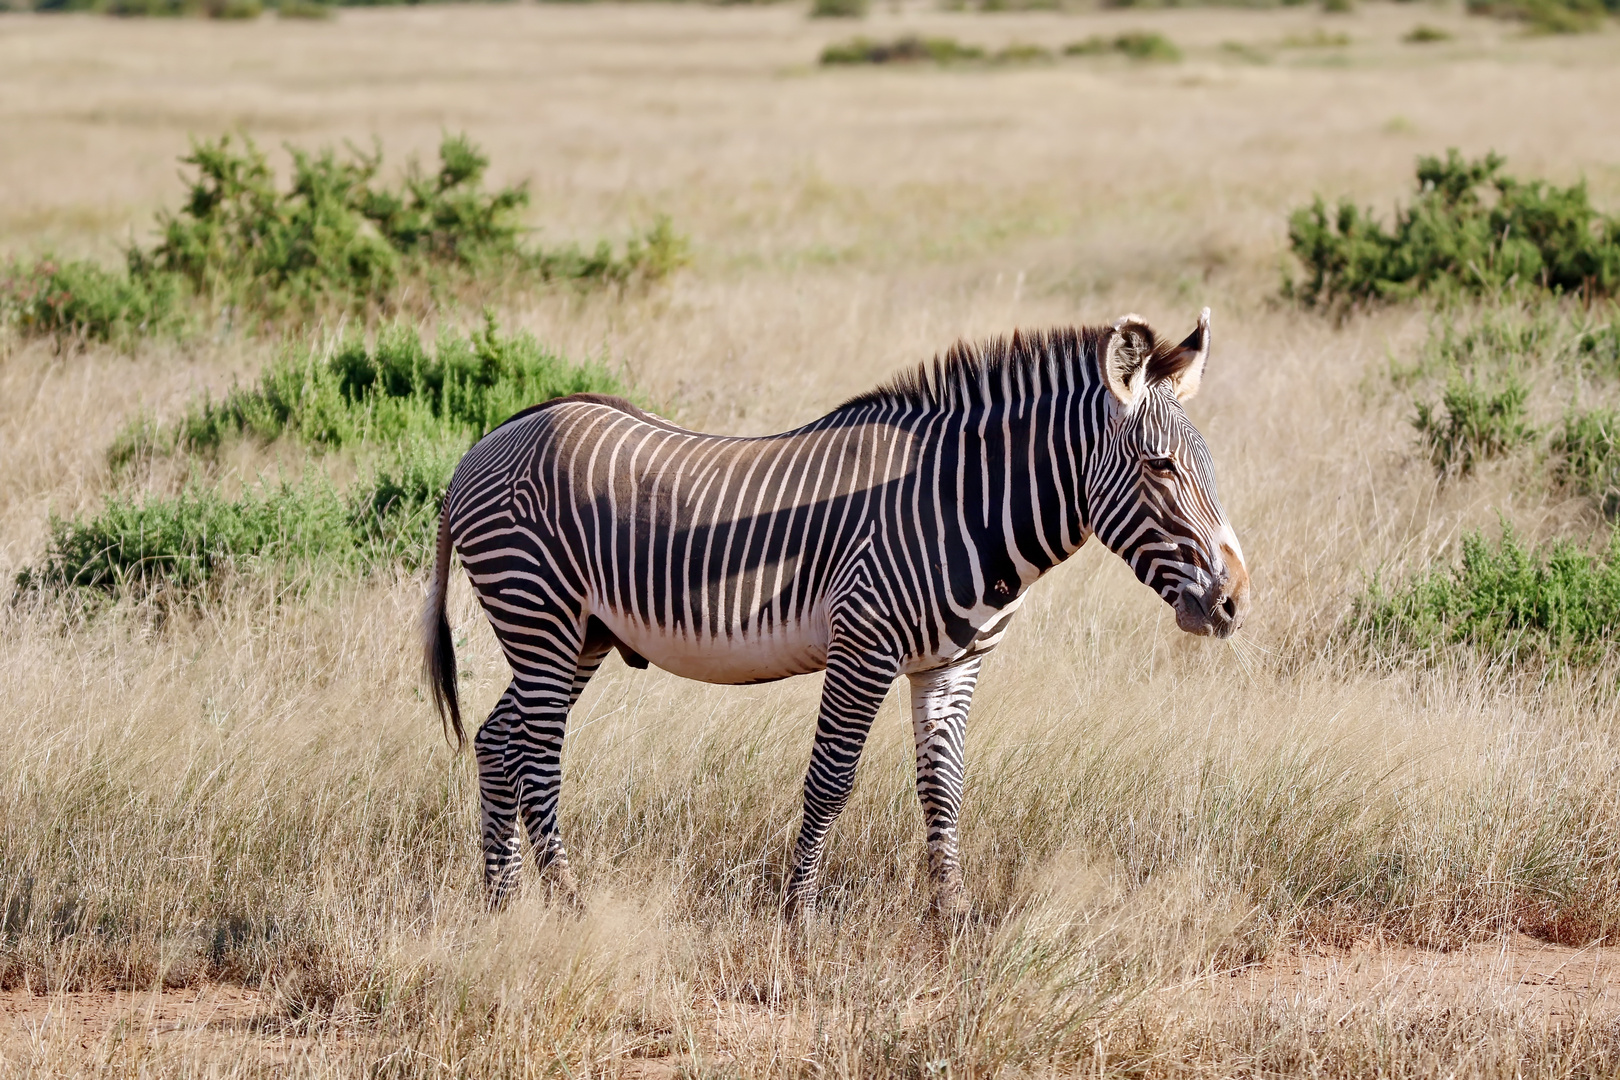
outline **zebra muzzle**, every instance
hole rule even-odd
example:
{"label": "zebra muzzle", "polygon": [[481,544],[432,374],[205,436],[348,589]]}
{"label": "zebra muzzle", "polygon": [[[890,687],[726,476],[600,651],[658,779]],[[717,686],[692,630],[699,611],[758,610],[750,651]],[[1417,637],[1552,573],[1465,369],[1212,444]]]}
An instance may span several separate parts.
{"label": "zebra muzzle", "polygon": [[1175,603],[1178,625],[1183,631],[1200,636],[1228,637],[1242,627],[1248,606],[1248,582],[1246,573],[1226,573],[1203,589],[1190,585],[1182,589]]}

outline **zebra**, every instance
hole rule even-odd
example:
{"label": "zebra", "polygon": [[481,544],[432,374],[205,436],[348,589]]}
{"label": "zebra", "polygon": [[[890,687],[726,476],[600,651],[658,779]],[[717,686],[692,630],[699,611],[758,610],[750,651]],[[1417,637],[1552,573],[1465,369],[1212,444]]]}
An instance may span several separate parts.
{"label": "zebra", "polygon": [[629,664],[717,684],[749,684],[826,671],[784,906],[790,918],[814,914],[823,844],[848,798],[869,727],[895,678],[909,679],[916,772],[936,912],[953,917],[967,910],[958,852],[966,721],[982,660],[1000,641],[1033,583],[1095,535],[1169,604],[1186,633],[1227,637],[1243,625],[1250,590],[1241,548],[1217,498],[1210,450],[1182,408],[1200,385],[1210,346],[1208,308],[1179,344],[1162,343],[1141,316],[1125,315],[1110,326],[1024,331],[976,345],[964,343],[798,429],[766,437],[725,437],[689,431],[619,398],[581,393],[526,408],[481,438],[458,463],[443,501],[423,627],[426,672],[446,736],[465,744],[445,601],[452,549],[458,554],[513,673],[510,683],[475,736],[486,896],[493,909],[506,903],[521,878],[519,820],[537,864],[567,896],[577,887],[557,825],[565,727],[570,709],[611,650]]}

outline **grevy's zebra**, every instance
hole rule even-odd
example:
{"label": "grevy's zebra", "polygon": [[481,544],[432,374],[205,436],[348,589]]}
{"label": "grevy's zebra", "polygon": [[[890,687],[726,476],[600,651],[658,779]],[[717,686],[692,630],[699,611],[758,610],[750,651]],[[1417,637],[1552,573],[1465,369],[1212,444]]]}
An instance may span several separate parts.
{"label": "grevy's zebra", "polygon": [[982,655],[997,644],[1030,585],[1095,534],[1173,607],[1183,631],[1226,637],[1243,624],[1249,581],[1237,540],[1219,505],[1207,446],[1180,406],[1199,386],[1210,342],[1207,308],[1193,333],[1179,344],[1160,343],[1140,317],[1126,316],[1110,327],[1021,334],[976,348],[967,345],[792,432],[756,439],[689,432],[616,398],[577,394],[522,411],[481,440],[459,463],[445,499],[424,626],[427,664],[437,705],[462,740],[453,651],[443,603],[454,544],[515,675],[476,737],[486,881],[494,905],[504,901],[520,875],[519,816],[541,867],[551,864],[564,891],[575,889],[556,823],[566,714],[612,647],[631,663],[715,683],[754,683],[827,669],[788,896],[790,909],[813,910],[823,839],[847,800],[869,725],[895,676],[910,678],[918,786],[939,910],[957,913],[964,905],[956,850],[965,722]]}

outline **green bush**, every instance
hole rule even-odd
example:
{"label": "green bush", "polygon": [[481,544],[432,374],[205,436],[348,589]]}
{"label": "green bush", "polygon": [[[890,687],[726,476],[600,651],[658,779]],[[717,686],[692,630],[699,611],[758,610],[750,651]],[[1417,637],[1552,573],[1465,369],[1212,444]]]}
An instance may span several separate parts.
{"label": "green bush", "polygon": [[[1468,162],[1452,149],[1444,159],[1420,157],[1417,168],[1418,194],[1409,207],[1398,211],[1388,231],[1370,213],[1345,200],[1331,211],[1320,197],[1290,215],[1290,246],[1308,275],[1302,284],[1285,279],[1284,292],[1312,306],[1410,298],[1428,292],[1497,293],[1520,287],[1605,297],[1620,288],[1620,218],[1605,216],[1591,206],[1584,182],[1563,189],[1538,181],[1521,181],[1500,172],[1505,160],[1494,154]],[[1495,199],[1481,199],[1481,189],[1491,189]]]}
{"label": "green bush", "polygon": [[986,59],[986,51],[978,46],[965,45],[950,37],[922,37],[915,35],[905,35],[890,42],[881,42],[859,36],[846,42],[829,44],[821,52],[820,63],[825,66],[928,62],[943,64]]}
{"label": "green bush", "polygon": [[489,160],[463,135],[443,138],[437,170],[426,174],[413,160],[397,187],[378,182],[381,150],[313,153],[294,148],[291,187],[281,190],[265,155],[248,138],[197,141],[182,162],[194,170],[181,210],[160,215],[161,240],[151,249],[131,248],[127,276],[84,262],[60,264],[46,258],[25,269],[14,265],[0,287],[0,308],[26,333],[75,334],[109,340],[131,332],[178,324],[185,293],[211,307],[268,319],[320,311],[389,308],[407,282],[432,296],[448,286],[526,279],[617,285],[662,279],[686,262],[686,245],[665,217],[617,251],[605,240],[589,251],[572,244],[547,249],[526,243],[519,213],[530,199],[523,184],[487,191],[482,184]]}
{"label": "green bush", "polygon": [[624,386],[600,365],[567,363],[526,335],[506,336],[491,323],[466,338],[446,334],[430,354],[410,329],[386,330],[370,349],[357,338],[342,343],[324,361],[274,364],[254,387],[194,405],[178,424],[164,428],[141,422],[125,430],[108,454],[116,467],[153,453],[211,454],[230,438],[289,439],[317,454],[342,447],[356,459],[359,480],[339,491],[313,456],[299,483],[264,480],[231,498],[195,479],[179,496],[115,496],[96,514],[69,520],[52,519],[47,550],[38,564],[19,573],[16,587],[23,591],[196,589],[222,572],[311,567],[361,572],[397,564],[412,566],[430,549],[436,511],[456,463],[473,441],[523,407],[575,392],[624,393]]}
{"label": "green bush", "polygon": [[1579,339],[1578,348],[1580,354],[1588,364],[1613,376],[1620,376],[1620,321],[1585,332]]}
{"label": "green bush", "polygon": [[1536,433],[1528,421],[1525,408],[1529,388],[1510,373],[1499,388],[1487,388],[1472,380],[1454,379],[1445,391],[1439,408],[1419,400],[1413,423],[1428,448],[1431,461],[1442,474],[1467,474],[1481,461],[1501,456],[1533,440]]}
{"label": "green bush", "polygon": [[864,18],[868,13],[870,0],[813,0],[810,12],[811,18]]}
{"label": "green bush", "polygon": [[1521,21],[1534,33],[1580,33],[1600,29],[1604,15],[1620,13],[1620,0],[1468,0],[1467,7],[1471,14],[1489,15]]}
{"label": "green bush", "polygon": [[529,334],[503,335],[487,315],[484,328],[467,336],[443,333],[430,353],[413,327],[384,328],[371,346],[358,334],[343,340],[325,356],[288,357],[267,367],[255,385],[235,388],[219,401],[206,397],[192,405],[177,423],[159,428],[142,419],[124,429],[109,452],[109,463],[117,470],[151,456],[179,453],[212,455],[231,439],[250,437],[267,444],[285,436],[306,446],[328,449],[447,437],[467,445],[522,408],[579,391],[624,395],[627,389],[600,364],[573,364],[546,349]]}
{"label": "green bush", "polygon": [[1352,622],[1361,638],[1375,653],[1417,655],[1434,663],[1457,650],[1516,663],[1542,663],[1557,667],[1595,665],[1605,660],[1620,622],[1620,532],[1613,535],[1606,550],[1595,555],[1565,540],[1535,549],[1525,547],[1511,531],[1507,530],[1494,550],[1478,533],[1464,537],[1461,564],[1434,567],[1392,590],[1375,580],[1354,607]]}
{"label": "green bush", "polygon": [[1063,50],[1065,56],[1089,56],[1116,53],[1137,61],[1156,62],[1178,62],[1181,58],[1181,51],[1159,32],[1137,30],[1125,32],[1111,39],[1096,35],[1083,40],[1069,43]]}
{"label": "green bush", "polygon": [[1419,24],[1402,37],[1402,41],[1409,44],[1425,44],[1442,42],[1452,40],[1453,35],[1443,29],[1424,24]]}
{"label": "green bush", "polygon": [[23,333],[123,343],[140,334],[168,331],[181,325],[181,284],[174,276],[160,273],[130,274],[108,271],[97,264],[82,260],[61,262],[46,256],[29,265],[13,262],[0,280],[0,316],[16,325]]}

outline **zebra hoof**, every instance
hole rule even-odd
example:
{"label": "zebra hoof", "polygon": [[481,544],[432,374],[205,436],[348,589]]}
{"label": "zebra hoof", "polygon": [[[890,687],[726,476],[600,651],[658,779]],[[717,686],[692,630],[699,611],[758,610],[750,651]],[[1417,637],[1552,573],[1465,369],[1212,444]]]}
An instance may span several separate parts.
{"label": "zebra hoof", "polygon": [[933,912],[940,920],[950,922],[961,922],[967,919],[970,913],[969,903],[959,874],[951,873],[938,883]]}
{"label": "zebra hoof", "polygon": [[485,899],[486,909],[490,914],[497,914],[505,910],[519,891],[519,883],[515,874],[506,879],[486,885]]}
{"label": "zebra hoof", "polygon": [[805,896],[790,893],[784,902],[782,916],[784,922],[792,926],[808,925],[814,922],[817,908],[816,899],[813,895]]}
{"label": "zebra hoof", "polygon": [[556,869],[552,875],[549,892],[554,899],[559,900],[569,906],[576,907],[580,905],[580,893],[577,881],[570,867],[564,866]]}

